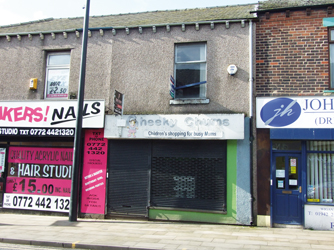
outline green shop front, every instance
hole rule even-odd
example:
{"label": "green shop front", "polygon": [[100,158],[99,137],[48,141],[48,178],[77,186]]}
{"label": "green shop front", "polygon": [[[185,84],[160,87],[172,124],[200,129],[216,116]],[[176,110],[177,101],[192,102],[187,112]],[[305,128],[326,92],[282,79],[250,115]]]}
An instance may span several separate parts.
{"label": "green shop front", "polygon": [[223,114],[193,115],[106,115],[105,120],[105,128],[104,135],[108,140],[108,168],[107,217],[123,216],[140,217],[155,220],[188,221],[250,225],[252,221],[251,200],[251,176],[249,130],[249,119],[242,114]]}

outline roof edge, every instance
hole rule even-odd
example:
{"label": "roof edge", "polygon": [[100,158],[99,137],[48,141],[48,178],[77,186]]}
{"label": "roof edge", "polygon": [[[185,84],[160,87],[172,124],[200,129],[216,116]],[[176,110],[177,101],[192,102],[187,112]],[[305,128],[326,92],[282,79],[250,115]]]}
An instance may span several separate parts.
{"label": "roof edge", "polygon": [[334,6],[334,3],[328,3],[330,4],[325,4],[311,5],[297,6],[283,7],[279,8],[261,9],[257,9],[256,11],[252,11],[249,13],[257,13],[274,12],[279,12],[287,10],[300,10],[308,8],[315,8],[317,9],[332,6]]}
{"label": "roof edge", "polygon": [[[93,31],[103,29],[101,30],[119,29],[123,29],[127,28],[131,29],[140,27],[145,28],[156,26],[157,27],[164,27],[168,25],[173,26],[178,26],[183,24],[186,25],[205,24],[209,24],[214,23],[212,24],[224,23],[228,22],[233,23],[241,22],[243,21],[248,22],[254,19],[258,19],[256,17],[252,18],[231,19],[217,20],[206,21],[192,22],[174,23],[154,24],[145,25],[125,26],[103,27],[92,27],[87,29]],[[0,37],[10,36],[25,35],[31,35],[48,34],[55,33],[70,32],[74,32],[78,31],[80,32],[84,29],[82,28],[78,28],[74,29],[55,30],[43,31],[26,32],[4,33],[0,33]]]}
{"label": "roof edge", "polygon": [[50,17],[52,18],[40,19],[32,21],[30,21],[18,23],[13,24],[5,25],[0,26],[0,28],[6,28],[18,26],[23,25],[32,24],[42,22],[51,21],[56,19],[54,18]]}
{"label": "roof edge", "polygon": [[197,10],[203,10],[207,9],[220,8],[232,7],[245,6],[252,5],[256,5],[259,3],[249,3],[247,4],[226,5],[220,6],[202,7],[193,8],[177,9],[159,10],[152,11],[134,12],[124,13],[105,15],[99,15],[89,16],[92,17],[102,17],[115,16],[121,15],[140,14],[148,13],[161,12],[165,12],[180,11]]}

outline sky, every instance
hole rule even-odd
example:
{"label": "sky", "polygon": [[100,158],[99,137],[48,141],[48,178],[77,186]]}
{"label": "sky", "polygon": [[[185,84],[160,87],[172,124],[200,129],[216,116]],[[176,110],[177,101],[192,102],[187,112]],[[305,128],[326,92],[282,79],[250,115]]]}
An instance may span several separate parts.
{"label": "sky", "polygon": [[[38,20],[40,19],[51,18],[81,17],[84,16],[85,12],[83,8],[86,3],[86,0],[0,0],[0,26]],[[160,10],[195,8],[221,6],[242,4],[257,3],[259,0],[90,0],[90,16],[95,16],[115,14],[140,12]]]}

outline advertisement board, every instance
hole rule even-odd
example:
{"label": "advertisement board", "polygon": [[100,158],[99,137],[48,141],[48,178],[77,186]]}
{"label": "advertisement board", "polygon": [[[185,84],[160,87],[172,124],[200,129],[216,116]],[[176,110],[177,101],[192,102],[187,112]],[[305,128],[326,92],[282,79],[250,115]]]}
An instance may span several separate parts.
{"label": "advertisement board", "polygon": [[306,97],[258,97],[256,100],[256,114],[257,128],[333,128],[334,122],[334,98],[330,96],[316,96],[312,97],[308,96]]}
{"label": "advertisement board", "polygon": [[124,95],[116,90],[115,89],[114,100],[114,113],[121,115],[123,114],[123,106],[124,100],[123,102]]}
{"label": "advertisement board", "polygon": [[231,139],[244,139],[244,114],[222,114],[194,115],[191,114],[187,115],[125,115],[121,117],[117,116],[109,115],[106,116],[106,121],[104,135],[107,138],[150,139],[202,139],[206,140],[213,139],[218,139],[222,140]]}
{"label": "advertisement board", "polygon": [[334,207],[332,206],[316,205],[305,205],[305,228],[309,228],[317,230],[329,230],[334,231]]}
{"label": "advertisement board", "polygon": [[6,186],[4,197],[3,207],[8,208],[51,211],[62,212],[68,212],[69,210],[71,187],[72,166],[73,156],[73,148],[52,148],[30,147],[9,147],[8,154],[8,164]]}
{"label": "advertisement board", "polygon": [[[77,110],[77,101],[59,101],[21,102],[0,102],[0,136],[28,136],[51,137],[73,137],[76,124]],[[105,104],[103,100],[96,100],[88,101],[88,100],[84,102],[83,113],[83,128],[104,128],[104,116]]]}
{"label": "advertisement board", "polygon": [[106,184],[107,165],[108,141],[103,134],[103,129],[91,129],[85,131],[84,154],[83,164],[82,183],[81,210],[82,213],[100,214],[105,214],[105,206]]}

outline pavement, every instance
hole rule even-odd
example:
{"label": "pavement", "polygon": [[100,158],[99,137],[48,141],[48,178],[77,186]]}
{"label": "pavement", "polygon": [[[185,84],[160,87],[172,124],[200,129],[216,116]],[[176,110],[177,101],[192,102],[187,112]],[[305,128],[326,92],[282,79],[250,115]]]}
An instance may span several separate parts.
{"label": "pavement", "polygon": [[296,228],[274,228],[224,225],[196,223],[169,222],[117,219],[82,219],[78,218],[76,222],[70,222],[68,217],[1,213],[0,218],[0,242],[50,247],[86,249],[129,250],[169,249],[192,250],[249,249],[282,249],[286,250],[299,249],[334,249],[334,231],[319,231]]}

